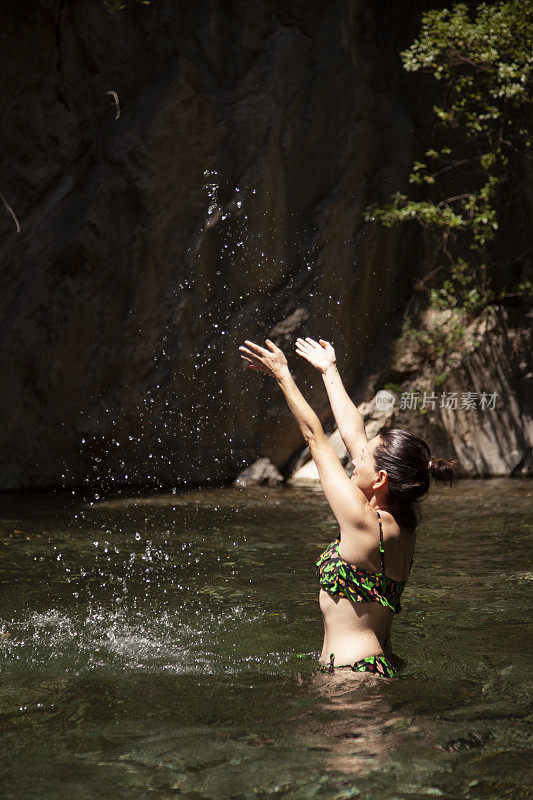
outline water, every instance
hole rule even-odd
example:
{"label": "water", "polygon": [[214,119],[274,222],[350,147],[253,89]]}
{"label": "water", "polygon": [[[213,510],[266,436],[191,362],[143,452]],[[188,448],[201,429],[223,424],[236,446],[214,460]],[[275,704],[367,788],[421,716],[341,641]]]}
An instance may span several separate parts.
{"label": "water", "polygon": [[533,573],[529,559],[531,480],[460,481],[453,489],[434,490],[425,507],[412,576],[404,595],[404,609],[395,622],[394,650],[407,661],[404,679],[388,682],[316,675],[314,668],[322,640],[313,561],[337,532],[321,493],[294,489],[215,490],[127,499],[61,494],[5,497],[2,501],[0,737],[1,741],[0,796],[8,800],[176,798],[220,800],[283,797],[289,800],[363,798],[384,800],[432,798],[530,798],[528,700],[531,689],[527,609]]}

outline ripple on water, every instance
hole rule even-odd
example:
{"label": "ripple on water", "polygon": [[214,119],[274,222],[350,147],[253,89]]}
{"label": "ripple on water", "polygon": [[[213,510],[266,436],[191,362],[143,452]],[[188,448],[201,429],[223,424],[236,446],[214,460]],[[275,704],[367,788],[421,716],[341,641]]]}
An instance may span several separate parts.
{"label": "ripple on water", "polygon": [[[191,624],[191,610],[187,611],[188,623],[181,621],[178,613],[163,612],[150,617],[142,610],[123,609],[112,611],[103,607],[91,608],[83,615],[74,616],[57,609],[31,613],[26,617],[15,621],[0,623],[4,636],[3,660],[6,667],[12,660],[23,660],[34,665],[60,666],[63,662],[68,670],[77,674],[95,668],[119,668],[128,670],[165,671],[180,674],[216,674],[221,672],[234,674],[263,665],[280,666],[290,658],[289,654],[274,652],[258,655],[235,654],[236,640],[243,631],[243,624],[252,626],[264,619],[264,614],[250,614],[241,606],[236,606],[223,613],[196,612],[195,624]],[[224,650],[229,651],[230,658],[224,657]]]}

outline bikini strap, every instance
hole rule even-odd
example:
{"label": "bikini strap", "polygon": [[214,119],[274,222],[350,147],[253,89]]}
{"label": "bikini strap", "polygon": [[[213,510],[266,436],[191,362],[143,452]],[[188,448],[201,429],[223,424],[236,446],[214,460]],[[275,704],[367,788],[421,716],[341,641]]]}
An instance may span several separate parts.
{"label": "bikini strap", "polygon": [[379,525],[379,539],[380,561],[380,565],[381,573],[385,574],[384,548],[383,539],[383,533],[381,517],[378,510],[377,513]]}

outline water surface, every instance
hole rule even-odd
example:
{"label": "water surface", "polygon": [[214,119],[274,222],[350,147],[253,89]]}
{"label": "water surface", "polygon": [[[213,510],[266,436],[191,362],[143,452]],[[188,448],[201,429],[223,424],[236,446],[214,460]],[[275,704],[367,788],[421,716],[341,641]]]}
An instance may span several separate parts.
{"label": "water surface", "polygon": [[139,497],[99,497],[65,493],[3,497],[1,507],[1,668],[0,699],[2,754],[0,770],[1,798],[19,800],[150,798],[228,799],[282,797],[294,800],[453,798],[529,798],[531,664],[527,644],[531,641],[528,614],[532,573],[530,551],[532,480],[461,481],[451,489],[434,489],[425,506],[413,570],[393,634],[394,651],[407,662],[401,681],[350,680],[317,676],[315,667],[322,636],[314,562],[337,528],[320,491],[292,489],[213,490]]}

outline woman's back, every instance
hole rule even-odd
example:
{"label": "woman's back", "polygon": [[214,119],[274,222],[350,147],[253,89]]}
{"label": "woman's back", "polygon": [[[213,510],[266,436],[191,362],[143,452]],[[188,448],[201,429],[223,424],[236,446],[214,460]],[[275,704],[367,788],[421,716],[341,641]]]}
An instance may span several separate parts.
{"label": "woman's back", "polygon": [[[317,562],[317,569],[321,586],[319,601],[324,621],[325,635],[321,661],[325,662],[333,651],[338,664],[352,663],[369,656],[387,654],[390,650],[390,635],[394,614],[401,610],[400,599],[410,568],[414,538],[402,536],[398,526],[390,513],[371,508],[371,514],[379,531],[374,530],[375,545],[371,536],[361,535],[360,530],[346,530],[326,549]],[[394,555],[389,558],[389,546],[392,541],[395,545]],[[382,512],[387,526],[387,535],[384,530]]]}
{"label": "woman's back", "polygon": [[398,524],[390,512],[384,508],[376,509],[369,507],[366,517],[368,533],[365,537],[361,536],[360,531],[341,530],[339,551],[342,558],[348,563],[360,568],[374,572],[383,572],[388,577],[398,582],[406,582],[409,576],[413,558],[416,539],[416,535],[402,533]]}

